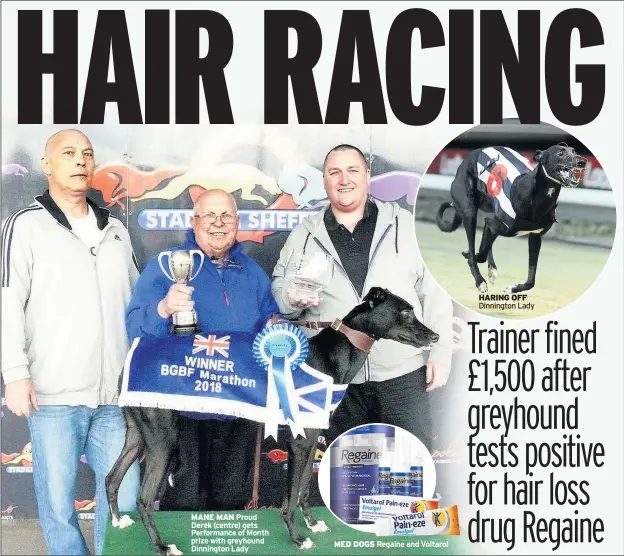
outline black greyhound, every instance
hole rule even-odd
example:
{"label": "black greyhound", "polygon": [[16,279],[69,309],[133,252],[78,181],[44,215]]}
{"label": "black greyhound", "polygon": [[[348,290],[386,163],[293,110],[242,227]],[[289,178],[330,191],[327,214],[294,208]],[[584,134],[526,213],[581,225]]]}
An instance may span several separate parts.
{"label": "black greyhound", "polygon": [[[537,163],[533,169],[529,162],[517,152],[505,147],[490,147],[472,151],[462,162],[451,185],[452,203],[446,202],[441,205],[436,216],[437,226],[444,232],[454,232],[462,222],[468,241],[468,251],[461,253],[467,260],[477,288],[482,293],[487,292],[487,284],[476,265],[487,260],[489,281],[493,284],[497,277],[497,269],[493,256],[492,246],[498,236],[508,237],[529,234],[528,242],[529,248],[528,277],[526,283],[507,286],[507,290],[513,293],[532,289],[535,284],[535,278],[542,238],[556,221],[555,212],[561,187],[577,187],[585,172],[586,159],[576,154],[574,149],[564,144],[557,144],[543,151],[537,151],[532,159]],[[475,240],[478,209],[493,215],[486,218],[479,251],[475,253]],[[444,212],[451,207],[455,210],[452,222],[444,221]]]}
{"label": "black greyhound", "polygon": [[[418,321],[410,304],[382,288],[374,287],[368,293],[361,304],[357,306],[341,321],[336,321],[309,340],[309,352],[306,363],[312,367],[333,377],[335,384],[349,384],[364,364],[368,349],[376,339],[389,339],[420,348],[430,347],[440,336]],[[138,503],[138,512],[156,550],[160,555],[181,554],[175,545],[166,545],[159,536],[152,515],[154,502],[167,475],[175,470],[178,427],[178,411],[133,407],[124,407],[127,424],[126,440],[121,454],[105,480],[113,527],[127,527],[134,522],[126,515],[120,516],[117,501],[118,490],[125,473],[141,453],[145,452],[145,466]],[[318,437],[321,431],[317,429],[306,429],[304,438],[289,439],[288,448],[288,468],[286,485],[281,512],[281,516],[295,545],[303,549],[313,547],[311,540],[300,535],[294,523],[294,511],[299,504],[306,523],[310,531],[319,532],[328,530],[324,523],[313,518],[309,504],[309,488]]]}

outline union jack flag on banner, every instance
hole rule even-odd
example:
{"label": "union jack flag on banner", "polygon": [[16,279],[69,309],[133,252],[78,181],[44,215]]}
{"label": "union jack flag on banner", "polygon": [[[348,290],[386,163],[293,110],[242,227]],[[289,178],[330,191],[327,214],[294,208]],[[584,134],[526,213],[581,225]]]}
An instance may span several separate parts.
{"label": "union jack flag on banner", "polygon": [[218,338],[214,335],[209,335],[206,337],[199,335],[195,335],[195,338],[193,342],[193,348],[192,353],[195,354],[205,350],[208,356],[214,356],[215,352],[218,353],[224,357],[229,358],[230,336],[225,336]]}
{"label": "union jack flag on banner", "polygon": [[[254,420],[265,424],[265,434],[277,435],[278,424],[286,424],[297,430],[305,428],[324,429],[329,426],[329,416],[346,392],[347,385],[335,385],[331,377],[301,362],[283,368],[283,379],[278,382],[256,358],[254,350],[259,334],[214,330],[200,335],[135,338],[126,359],[118,404],[122,407],[156,407],[184,412],[217,414]],[[285,335],[285,325],[276,325],[279,329],[273,333],[279,340]],[[284,411],[285,402],[278,389],[282,385],[287,397],[288,408]],[[272,369],[274,376],[281,369]],[[287,332],[296,327],[289,325]],[[275,342],[278,348],[283,346]]]}

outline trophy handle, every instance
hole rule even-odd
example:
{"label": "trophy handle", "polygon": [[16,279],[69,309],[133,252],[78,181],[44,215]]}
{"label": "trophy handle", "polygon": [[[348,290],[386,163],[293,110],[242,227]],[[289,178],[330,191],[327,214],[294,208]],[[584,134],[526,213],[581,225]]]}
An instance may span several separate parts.
{"label": "trophy handle", "polygon": [[189,282],[195,279],[199,273],[203,265],[204,259],[204,255],[203,251],[199,250],[190,250],[189,252],[192,259],[196,254],[197,254],[199,258],[199,263],[197,267],[197,271],[191,276],[189,278]]}
{"label": "trophy handle", "polygon": [[[171,255],[171,251],[164,251],[159,254],[158,259],[159,264],[162,271],[172,282],[173,282],[177,281],[169,273],[163,265],[162,260],[165,256],[169,258],[170,260]],[[167,264],[167,267],[169,267],[169,264]]]}

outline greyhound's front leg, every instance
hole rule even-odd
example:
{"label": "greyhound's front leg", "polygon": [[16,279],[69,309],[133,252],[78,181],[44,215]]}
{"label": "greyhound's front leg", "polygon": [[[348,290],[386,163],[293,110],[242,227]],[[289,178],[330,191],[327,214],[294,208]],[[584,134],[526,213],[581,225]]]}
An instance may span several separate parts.
{"label": "greyhound's front leg", "polygon": [[168,545],[164,543],[159,533],[153,518],[154,503],[172,462],[177,440],[177,430],[171,429],[167,430],[159,427],[149,436],[150,440],[146,441],[145,471],[143,475],[139,497],[138,512],[144,526],[157,553],[161,556],[169,556],[183,554],[174,544]]}
{"label": "greyhound's front leg", "polygon": [[105,479],[106,491],[111,514],[112,526],[122,528],[132,525],[135,522],[127,515],[121,516],[118,507],[118,491],[124,477],[131,465],[139,456],[144,446],[143,438],[136,424],[131,420],[127,420],[127,428],[125,442],[121,453],[113,467]]}
{"label": "greyhound's front leg", "polygon": [[475,253],[475,242],[477,215],[476,210],[471,209],[463,210],[462,217],[463,224],[466,232],[468,243],[468,251],[462,253],[467,260],[472,275],[475,281],[475,285],[481,293],[487,292],[487,284],[480,272],[477,263],[477,259]]}
{"label": "greyhound's front leg", "polygon": [[316,445],[317,436],[314,436],[314,443],[308,438],[303,438],[299,437],[290,441],[288,447],[288,466],[286,488],[284,495],[281,511],[281,516],[288,530],[292,542],[299,548],[304,549],[308,549],[314,547],[311,539],[302,537],[297,530],[294,513],[298,504],[301,482],[310,453]]}
{"label": "greyhound's front leg", "polygon": [[489,280],[493,285],[496,280],[497,276],[497,268],[493,256],[493,244],[499,235],[500,232],[496,229],[495,224],[491,218],[486,218],[479,252],[476,257],[478,263],[488,262],[488,276]]}
{"label": "greyhound's front leg", "polygon": [[[311,448],[305,468],[301,478],[299,490],[299,505],[301,508],[305,522],[309,530],[313,532],[325,532],[329,530],[324,521],[317,521],[312,514],[309,503],[310,491],[310,484],[313,473],[313,467],[316,451],[316,443]],[[318,438],[319,430],[310,431],[306,430],[306,436],[313,438]]]}
{"label": "greyhound's front leg", "polygon": [[498,276],[496,263],[495,263],[493,255],[493,247],[491,247],[487,257],[488,263],[488,275],[490,283],[494,284]]}
{"label": "greyhound's front leg", "polygon": [[489,257],[494,242],[498,236],[498,233],[494,229],[494,225],[490,218],[486,218],[479,251],[475,257],[477,263],[484,263]]}
{"label": "greyhound's front leg", "polygon": [[535,279],[537,266],[542,242],[542,238],[541,234],[530,234],[528,239],[529,255],[529,259],[528,280],[523,284],[513,284],[507,287],[507,290],[512,293],[515,293],[529,290],[533,288],[535,284]]}

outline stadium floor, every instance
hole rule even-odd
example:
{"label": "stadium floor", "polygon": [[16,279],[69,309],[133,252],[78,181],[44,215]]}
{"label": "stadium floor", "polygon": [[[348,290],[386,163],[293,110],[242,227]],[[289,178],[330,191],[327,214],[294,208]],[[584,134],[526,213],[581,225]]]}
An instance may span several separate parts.
{"label": "stadium floor", "polygon": [[[23,556],[27,555],[34,556],[45,556],[47,553],[42,531],[40,527],[38,519],[16,519],[12,520],[2,520],[1,548],[0,552],[2,555]],[[92,541],[94,521],[79,521],[83,535],[87,542],[91,554],[94,554],[93,543],[93,539]]]}

